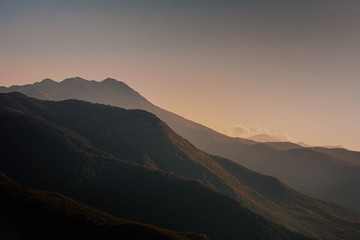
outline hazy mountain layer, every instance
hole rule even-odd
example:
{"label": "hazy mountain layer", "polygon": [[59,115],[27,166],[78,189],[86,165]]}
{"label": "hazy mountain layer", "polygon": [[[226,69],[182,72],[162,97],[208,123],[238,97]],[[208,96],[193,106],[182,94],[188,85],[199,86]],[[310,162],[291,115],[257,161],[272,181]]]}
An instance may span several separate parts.
{"label": "hazy mountain layer", "polygon": [[360,189],[356,188],[353,184],[360,181],[360,166],[350,161],[341,160],[322,152],[306,148],[295,148],[288,150],[281,151],[271,148],[265,144],[260,144],[249,146],[232,145],[227,143],[220,143],[208,150],[213,153],[216,152],[210,149],[216,149],[217,154],[224,156],[242,163],[250,168],[262,173],[275,176],[292,187],[302,192],[321,199],[339,203],[358,210],[360,209]]}
{"label": "hazy mountain layer", "polygon": [[350,151],[346,149],[340,148],[333,148],[315,147],[311,147],[312,150],[320,152],[325,153],[333,157],[341,160],[350,162],[356,165],[360,166],[360,152],[356,151]]}

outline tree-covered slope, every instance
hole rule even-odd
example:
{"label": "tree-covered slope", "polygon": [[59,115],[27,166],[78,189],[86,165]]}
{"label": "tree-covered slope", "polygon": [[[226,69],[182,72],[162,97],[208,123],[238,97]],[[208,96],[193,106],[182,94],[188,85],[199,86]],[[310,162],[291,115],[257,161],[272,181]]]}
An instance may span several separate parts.
{"label": "tree-covered slope", "polygon": [[148,239],[179,240],[204,240],[209,239],[204,235],[181,232],[176,232],[160,228],[150,225],[118,218],[101,211],[93,208],[73,199],[58,193],[32,189],[21,185],[0,172],[0,209],[1,213],[0,218],[0,239],[130,239]]}

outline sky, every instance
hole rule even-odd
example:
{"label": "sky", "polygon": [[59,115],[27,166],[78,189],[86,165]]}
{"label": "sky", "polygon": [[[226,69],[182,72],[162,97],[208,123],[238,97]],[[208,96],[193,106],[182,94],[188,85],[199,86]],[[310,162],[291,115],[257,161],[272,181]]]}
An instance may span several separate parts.
{"label": "sky", "polygon": [[241,1],[225,0],[101,0],[42,0],[0,0],[0,85],[6,86],[33,83],[48,78],[58,81],[77,76],[98,81],[111,77],[127,83],[154,104],[234,137],[263,132],[296,142],[301,141],[315,145],[340,145],[355,150],[360,150],[360,27],[360,2],[347,0],[245,0]]}

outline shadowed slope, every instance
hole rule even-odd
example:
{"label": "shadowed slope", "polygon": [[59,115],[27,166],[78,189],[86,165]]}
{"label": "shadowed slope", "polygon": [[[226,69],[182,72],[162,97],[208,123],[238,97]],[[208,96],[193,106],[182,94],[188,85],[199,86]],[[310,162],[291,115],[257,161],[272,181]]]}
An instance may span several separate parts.
{"label": "shadowed slope", "polygon": [[197,234],[187,233],[178,233],[153,226],[117,218],[101,211],[88,206],[83,203],[57,193],[53,193],[34,189],[20,185],[0,172],[0,209],[1,213],[0,218],[0,239],[112,239],[116,238],[127,239],[152,239],[175,240],[204,240],[208,239],[206,236]]}

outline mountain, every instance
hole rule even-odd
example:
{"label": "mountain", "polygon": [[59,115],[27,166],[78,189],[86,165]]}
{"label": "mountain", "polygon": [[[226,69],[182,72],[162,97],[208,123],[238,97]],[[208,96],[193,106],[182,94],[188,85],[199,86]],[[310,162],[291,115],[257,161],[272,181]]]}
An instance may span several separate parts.
{"label": "mountain", "polygon": [[[176,166],[178,171],[183,171],[187,164],[200,165],[199,163],[190,163],[186,156],[176,150],[175,142],[182,144],[191,151],[194,147],[178,136],[154,115],[141,110],[127,110],[108,106],[77,101],[51,102],[38,101],[16,93],[0,95],[0,123],[1,129],[0,144],[3,148],[0,164],[0,170],[20,184],[33,188],[51,192],[58,192],[115,216],[135,221],[148,223],[177,231],[204,233],[211,239],[312,239],[280,226],[250,210],[238,201],[214,190],[198,179],[185,178],[174,173],[164,171],[154,165],[159,166],[164,157],[171,157],[167,160]],[[124,153],[124,160],[93,146],[91,137],[93,134],[103,138],[107,136],[121,136],[132,144],[117,147]],[[146,155],[138,154],[136,149],[147,148],[143,143],[160,144],[165,155],[159,156],[159,160],[153,158],[154,151]],[[67,125],[78,126],[88,120],[95,130],[88,134],[90,140],[81,136],[81,131],[77,132],[69,129]],[[333,226],[338,226],[344,229],[340,234],[344,236],[360,236],[359,230],[343,225],[329,223]],[[211,178],[210,182],[217,183],[216,176],[211,175],[204,170],[204,176]],[[84,116],[80,119],[78,114],[69,119],[74,112]],[[95,114],[92,118],[87,118],[90,113]],[[92,124],[100,122],[100,127]],[[120,139],[119,144],[127,144]]]}
{"label": "mountain", "polygon": [[208,239],[205,235],[176,232],[160,228],[150,225],[118,218],[101,211],[93,208],[73,199],[58,193],[33,189],[19,184],[0,172],[0,209],[1,213],[0,218],[0,239],[112,239],[116,238],[127,239],[153,239],[176,240],[204,240]]}
{"label": "mountain", "polygon": [[[357,239],[359,235],[360,215],[356,212],[338,205],[319,201],[303,195],[291,189],[274,178],[258,174],[226,159],[210,155],[200,150],[174,132],[154,115],[140,110],[130,110],[73,100],[55,102],[34,100],[15,93],[1,96],[0,101],[5,117],[0,118],[3,131],[1,144],[6,150],[5,154],[14,154],[20,163],[3,160],[2,170],[15,179],[45,190],[55,190],[120,217],[153,224],[170,229],[204,233],[212,239],[224,238],[224,227],[229,235],[226,240],[240,235],[249,230],[236,225],[247,219],[248,213],[229,211],[227,202],[236,209],[250,209],[277,223],[290,229],[323,239]],[[37,161],[23,162],[28,157]],[[169,212],[176,217],[176,221],[169,216]],[[133,189],[143,189],[135,194]],[[22,145],[22,151],[15,150]],[[216,219],[223,219],[221,225]],[[33,137],[42,141],[34,142]],[[146,203],[138,199],[147,199]],[[225,200],[220,201],[215,195]],[[121,193],[117,192],[122,189],[126,189]],[[216,195],[215,191],[223,194]],[[176,204],[177,212],[173,209]],[[258,224],[254,221],[251,226]],[[188,178],[195,179],[188,182]],[[131,186],[122,183],[131,183]],[[41,179],[53,179],[45,181]],[[26,146],[31,143],[31,147]]]}

